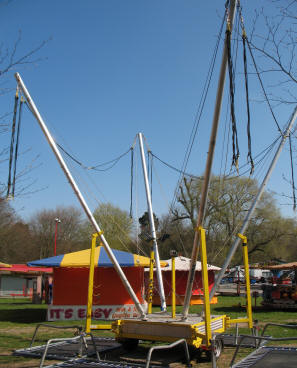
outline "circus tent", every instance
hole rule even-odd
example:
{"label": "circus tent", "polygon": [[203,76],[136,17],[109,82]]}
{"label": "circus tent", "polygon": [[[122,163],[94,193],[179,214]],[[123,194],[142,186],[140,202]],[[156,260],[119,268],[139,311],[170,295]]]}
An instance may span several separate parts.
{"label": "circus tent", "polygon": [[[80,251],[57,256],[30,262],[29,266],[45,266],[54,268],[53,277],[52,296],[52,304],[49,305],[47,319],[51,321],[56,320],[75,320],[84,319],[86,315],[86,311],[90,257],[90,249]],[[103,246],[98,246],[95,252],[95,267],[93,297],[93,317],[100,319],[112,319],[124,317],[137,316],[137,311],[130,296],[124,287]],[[150,262],[149,258],[118,250],[112,250],[115,256],[139,300],[145,309],[146,303],[144,296],[144,267],[148,267]],[[163,266],[167,264],[163,261]]]}

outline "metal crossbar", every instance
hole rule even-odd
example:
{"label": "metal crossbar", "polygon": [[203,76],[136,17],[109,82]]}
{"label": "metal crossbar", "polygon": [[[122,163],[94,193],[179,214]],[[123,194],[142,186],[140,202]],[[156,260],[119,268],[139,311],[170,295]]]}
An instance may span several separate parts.
{"label": "metal crossbar", "polygon": [[41,323],[39,323],[36,327],[34,333],[29,347],[31,348],[35,340],[37,333],[38,330],[41,326],[49,328],[60,329],[75,329],[77,330],[76,334],[79,335],[80,335],[82,331],[82,327],[78,325],[68,326],[62,326],[52,325]]}
{"label": "metal crossbar", "polygon": [[50,344],[54,342],[55,343],[61,341],[66,341],[64,340],[70,341],[79,340],[80,342],[79,354],[81,357],[82,353],[82,345],[83,343],[87,351],[87,345],[86,338],[84,338],[88,335],[91,337],[92,343],[96,356],[97,359],[100,363],[100,358],[96,345],[93,335],[91,333],[85,334],[87,333],[82,333],[78,336],[73,338],[56,338],[48,340],[45,349],[41,358],[40,365],[39,367],[42,368],[49,348]]}
{"label": "metal crossbar", "polygon": [[149,368],[151,358],[153,351],[158,350],[166,350],[171,349],[178,345],[183,344],[184,347],[187,364],[188,368],[189,367],[191,366],[190,362],[190,358],[189,354],[188,347],[187,343],[185,339],[181,339],[169,345],[154,346],[150,348],[150,349],[147,355],[146,363],[145,368]]}
{"label": "metal crossbar", "polygon": [[[231,368],[240,367],[248,367],[251,365],[240,365],[241,362],[235,365],[233,365],[238,352],[240,347],[241,347],[243,342],[245,338],[252,338],[256,341],[266,340],[267,342],[272,341],[288,341],[293,340],[297,341],[297,337],[274,338],[268,337],[254,336],[246,335],[242,335],[242,339],[237,346],[232,359],[230,365]],[[242,364],[249,357],[257,356],[259,360],[264,356],[261,353],[261,348],[263,353],[265,350],[262,349],[266,349],[285,349],[281,347],[264,347],[262,346],[243,360],[242,359]],[[297,357],[297,348],[296,348],[292,350],[296,351],[296,359]],[[266,351],[264,355],[266,355],[268,350],[266,350]],[[258,353],[257,355],[255,354]]]}

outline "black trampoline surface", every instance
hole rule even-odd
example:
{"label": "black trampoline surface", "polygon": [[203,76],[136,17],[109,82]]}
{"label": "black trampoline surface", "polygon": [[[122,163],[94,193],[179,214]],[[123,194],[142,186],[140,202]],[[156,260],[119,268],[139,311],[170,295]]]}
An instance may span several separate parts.
{"label": "black trampoline surface", "polygon": [[261,347],[238,363],[232,366],[235,368],[246,368],[250,367],[257,368],[297,368],[297,348],[281,347]]}
{"label": "black trampoline surface", "polygon": [[[70,339],[61,342],[57,342],[50,344],[47,352],[46,359],[64,360],[77,357],[80,347],[81,341],[78,337],[75,341]],[[118,348],[122,346],[115,339],[109,338],[102,338],[94,337],[94,339],[98,353],[106,352]],[[29,348],[15,350],[13,354],[15,355],[29,357],[41,357],[47,345],[42,345]],[[82,343],[82,356],[91,356],[95,354],[94,347],[91,338],[87,338],[87,350]]]}
{"label": "black trampoline surface", "polygon": [[[77,358],[79,359],[75,359],[51,365],[44,367],[45,368],[142,368],[146,365],[138,364],[121,362],[109,361],[103,361],[97,362],[99,361],[90,360],[82,358]],[[160,368],[160,366],[158,366],[150,365],[150,368]]]}
{"label": "black trampoline surface", "polygon": [[[243,336],[239,335],[237,336],[237,340],[235,335],[227,334],[222,334],[217,338],[221,339],[224,345],[224,346],[233,347],[238,346],[241,341],[243,338]],[[251,338],[249,338],[245,337],[243,341],[240,345],[243,347],[256,347],[256,345],[257,341],[251,336]],[[266,340],[262,340],[264,341],[261,341],[261,346],[266,343]]]}

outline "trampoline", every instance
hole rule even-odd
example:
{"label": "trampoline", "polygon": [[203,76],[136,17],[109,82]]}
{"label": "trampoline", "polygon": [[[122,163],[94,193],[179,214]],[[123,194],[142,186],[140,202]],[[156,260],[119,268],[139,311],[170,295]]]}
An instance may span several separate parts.
{"label": "trampoline", "polygon": [[[65,339],[64,341],[56,342],[49,345],[46,356],[47,359],[60,360],[65,360],[77,357],[79,353],[83,356],[92,356],[96,353],[90,337],[86,338],[86,345],[81,342],[80,336],[75,338]],[[112,338],[94,337],[94,340],[98,354],[122,347],[120,346],[122,345]],[[46,348],[46,344],[38,346],[15,350],[13,354],[18,356],[31,357],[41,358],[43,355]]]}
{"label": "trampoline", "polygon": [[[251,367],[256,368],[297,368],[297,347],[281,346],[260,346],[261,342],[265,341],[265,343],[273,342],[292,341],[297,341],[297,337],[287,337],[275,338],[264,336],[265,333],[268,327],[272,326],[293,329],[297,329],[297,325],[292,324],[290,325],[277,324],[273,323],[269,323],[264,326],[261,336],[240,335],[243,336],[237,347],[230,364],[230,368],[247,368]],[[243,346],[245,339],[254,339],[257,349],[239,362],[234,364],[239,349]]]}
{"label": "trampoline", "polygon": [[232,366],[232,368],[246,368],[250,367],[257,368],[279,368],[283,367],[288,368],[297,368],[297,348],[283,347],[265,346],[267,347],[261,347],[249,355],[240,362]]}

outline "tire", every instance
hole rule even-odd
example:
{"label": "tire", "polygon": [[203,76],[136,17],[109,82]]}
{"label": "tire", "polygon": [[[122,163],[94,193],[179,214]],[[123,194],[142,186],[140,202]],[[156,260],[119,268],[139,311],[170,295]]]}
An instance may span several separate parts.
{"label": "tire", "polygon": [[[213,346],[215,358],[218,359],[220,356],[223,350],[223,345],[222,340],[218,339],[216,340],[215,341],[214,346]],[[211,361],[212,357],[212,353],[211,350],[207,350],[206,352],[206,356],[209,361]]]}

